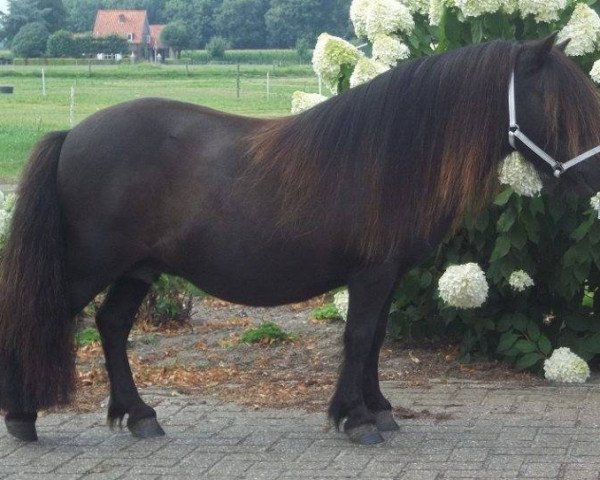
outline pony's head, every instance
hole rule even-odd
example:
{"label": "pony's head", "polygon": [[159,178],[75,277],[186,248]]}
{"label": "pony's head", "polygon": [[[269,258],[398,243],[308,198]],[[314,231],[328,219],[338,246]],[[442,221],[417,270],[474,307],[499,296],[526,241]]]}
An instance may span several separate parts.
{"label": "pony's head", "polygon": [[600,191],[600,156],[594,148],[600,145],[600,98],[593,82],[563,53],[567,42],[555,45],[556,33],[543,40],[524,44],[517,53],[514,71],[514,110],[509,121],[513,136],[510,143],[535,166],[545,183],[552,187],[560,180],[561,189],[575,190],[578,194],[587,195]]}

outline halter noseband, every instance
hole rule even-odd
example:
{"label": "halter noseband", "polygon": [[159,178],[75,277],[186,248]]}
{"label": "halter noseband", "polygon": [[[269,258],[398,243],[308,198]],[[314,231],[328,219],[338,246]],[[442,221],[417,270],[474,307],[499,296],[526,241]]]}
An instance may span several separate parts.
{"label": "halter noseband", "polygon": [[517,150],[515,138],[517,138],[539,157],[544,161],[550,165],[554,172],[554,177],[559,178],[567,170],[580,163],[592,157],[600,152],[600,145],[566,162],[562,163],[554,159],[530,139],[521,131],[516,119],[515,82],[515,75],[513,70],[511,77],[509,88],[509,143],[514,150]]}

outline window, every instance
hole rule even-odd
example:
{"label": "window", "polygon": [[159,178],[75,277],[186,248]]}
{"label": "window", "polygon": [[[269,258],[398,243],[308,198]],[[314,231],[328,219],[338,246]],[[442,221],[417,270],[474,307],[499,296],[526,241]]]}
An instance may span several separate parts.
{"label": "window", "polygon": [[120,14],[118,18],[119,25],[120,24],[124,24],[126,20],[126,19],[125,15],[121,14]]}
{"label": "window", "polygon": [[128,33],[127,36],[128,41],[131,42],[134,40],[134,34],[132,33]]}

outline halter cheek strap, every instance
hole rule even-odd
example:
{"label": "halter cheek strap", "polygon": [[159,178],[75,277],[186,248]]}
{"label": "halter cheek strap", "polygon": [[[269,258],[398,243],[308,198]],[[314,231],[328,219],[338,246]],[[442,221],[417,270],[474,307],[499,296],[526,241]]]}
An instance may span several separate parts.
{"label": "halter cheek strap", "polygon": [[600,152],[600,145],[566,162],[562,163],[554,159],[521,131],[516,118],[515,81],[514,70],[511,75],[509,90],[509,143],[514,150],[518,150],[516,146],[516,139],[518,139],[540,158],[547,163],[553,169],[555,178],[559,178],[567,170],[580,163],[591,158]]}

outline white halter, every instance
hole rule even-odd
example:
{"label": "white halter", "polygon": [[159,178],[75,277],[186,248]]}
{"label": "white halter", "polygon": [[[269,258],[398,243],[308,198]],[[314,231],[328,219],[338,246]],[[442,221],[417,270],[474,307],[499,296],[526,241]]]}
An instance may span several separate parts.
{"label": "white halter", "polygon": [[509,142],[513,149],[517,150],[515,138],[517,138],[539,157],[552,167],[556,178],[560,178],[563,173],[570,168],[592,157],[600,152],[600,145],[566,162],[562,163],[555,160],[548,154],[531,140],[521,131],[516,118],[515,83],[515,75],[513,70],[511,77],[509,88]]}

